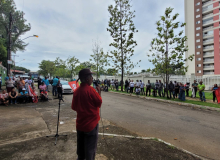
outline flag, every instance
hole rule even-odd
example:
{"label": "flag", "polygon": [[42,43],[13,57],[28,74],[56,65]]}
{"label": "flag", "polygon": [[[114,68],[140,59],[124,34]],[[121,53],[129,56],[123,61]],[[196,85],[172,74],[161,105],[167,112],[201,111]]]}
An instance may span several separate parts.
{"label": "flag", "polygon": [[74,91],[79,87],[79,85],[78,81],[70,81],[72,82],[68,82],[68,83],[72,89],[74,93]]}
{"label": "flag", "polygon": [[215,93],[218,103],[220,103],[220,86],[216,91],[215,89]]}
{"label": "flag", "polygon": [[32,97],[33,103],[37,103],[38,101],[37,95],[35,93],[32,89],[30,85],[28,85],[28,89],[29,95],[30,96]]}

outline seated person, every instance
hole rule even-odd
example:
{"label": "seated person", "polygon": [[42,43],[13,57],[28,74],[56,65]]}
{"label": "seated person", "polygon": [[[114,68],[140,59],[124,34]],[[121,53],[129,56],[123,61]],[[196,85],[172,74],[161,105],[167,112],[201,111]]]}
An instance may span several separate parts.
{"label": "seated person", "polygon": [[135,91],[136,93],[136,95],[140,95],[141,90],[140,89],[138,86]]}
{"label": "seated person", "polygon": [[39,84],[40,93],[44,90],[48,89],[47,88],[44,82],[42,82],[40,86]]}
{"label": "seated person", "polygon": [[8,106],[9,101],[8,94],[7,92],[6,94],[6,90],[3,90],[1,95],[0,96],[0,100],[1,104],[3,104],[7,106]]}
{"label": "seated person", "polygon": [[9,102],[12,104],[16,104],[17,102],[18,92],[15,91],[15,87],[14,89],[13,87],[11,92],[9,92]]}
{"label": "seated person", "polygon": [[43,100],[44,101],[48,101],[48,94],[46,90],[42,90],[41,95],[41,102]]}
{"label": "seated person", "polygon": [[24,87],[22,90],[22,92],[20,92],[20,96],[17,97],[17,101],[20,103],[27,103],[29,95],[28,97],[28,93]]}

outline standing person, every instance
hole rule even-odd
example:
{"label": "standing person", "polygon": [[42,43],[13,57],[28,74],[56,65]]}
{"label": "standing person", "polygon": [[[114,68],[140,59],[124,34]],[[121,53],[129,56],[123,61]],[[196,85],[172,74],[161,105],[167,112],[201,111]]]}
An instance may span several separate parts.
{"label": "standing person", "polygon": [[92,74],[94,74],[88,69],[82,69],[79,73],[79,78],[81,82],[81,84],[74,93],[71,108],[75,111],[77,112],[76,126],[77,134],[77,150],[78,160],[95,160],[96,148],[97,150],[98,132],[99,130],[98,123],[100,119],[99,113],[99,109],[101,106],[102,102],[100,86],[98,85],[96,88],[96,90],[90,86],[92,84],[93,80]]}
{"label": "standing person", "polygon": [[114,81],[114,79],[112,79],[111,84],[111,90],[114,90],[115,86]]}
{"label": "standing person", "polygon": [[2,81],[2,75],[0,73],[0,89],[1,91]]}
{"label": "standing person", "polygon": [[179,98],[181,101],[185,101],[185,87],[181,82],[180,84],[179,87],[180,85],[179,92]]}
{"label": "standing person", "polygon": [[6,83],[7,93],[11,92],[12,88],[14,88],[14,83],[12,79],[10,77],[9,80],[8,79]]}
{"label": "standing person", "polygon": [[173,97],[170,95],[173,95],[174,100],[175,98],[175,87],[173,83],[172,82],[171,80],[169,84],[168,83],[168,88],[170,96],[169,98],[171,99]]}
{"label": "standing person", "polygon": [[28,85],[32,86],[33,81],[32,80],[30,76],[27,81]]}
{"label": "standing person", "polygon": [[196,80],[194,80],[194,83],[192,85],[192,98],[196,98],[197,88],[198,90],[198,84]]}
{"label": "standing person", "polygon": [[145,94],[144,87],[145,86],[144,81],[143,83],[140,79],[140,84],[141,94],[144,95]]}
{"label": "standing person", "polygon": [[135,84],[132,79],[129,85],[130,89],[130,95],[133,94],[134,86]]}
{"label": "standing person", "polygon": [[[218,88],[218,85],[216,84],[214,84],[214,86],[211,90],[213,93],[213,102],[215,102],[216,96],[215,92]],[[218,103],[218,100],[217,101]]]}
{"label": "standing person", "polygon": [[179,89],[180,87],[179,82],[178,84],[175,80],[174,82],[175,92],[174,96],[175,94],[175,98],[177,98],[179,93],[180,93]]}
{"label": "standing person", "polygon": [[201,80],[198,86],[199,94],[201,102],[202,101],[206,102],[204,90],[205,88],[205,86]]}
{"label": "standing person", "polygon": [[127,79],[125,81],[125,87],[126,91],[129,85],[129,83]]}
{"label": "standing person", "polygon": [[53,80],[53,85],[52,83],[53,89],[52,90],[53,96],[57,96],[57,86],[58,80],[58,76],[56,76]]}
{"label": "standing person", "polygon": [[115,82],[116,91],[118,91],[119,83],[117,79]]}
{"label": "standing person", "polygon": [[187,82],[185,86],[186,92],[186,97],[189,97],[189,89],[190,83]]}
{"label": "standing person", "polygon": [[57,84],[57,88],[58,96],[59,100],[61,98],[62,100],[62,84],[60,83],[60,79]]}
{"label": "standing person", "polygon": [[148,82],[146,85],[146,97],[148,92],[149,92],[149,97],[151,94],[151,84],[149,79]]}
{"label": "standing person", "polygon": [[38,77],[38,88],[39,90],[39,86],[40,86],[42,81],[40,77]]}
{"label": "standing person", "polygon": [[155,87],[155,96],[157,96],[157,93],[159,88],[159,84],[158,80],[156,80]]}
{"label": "standing person", "polygon": [[[162,84],[161,80],[159,80],[158,91],[159,96],[161,97],[163,95],[163,82]],[[162,95],[161,94],[162,92]]]}
{"label": "standing person", "polygon": [[17,104],[18,91],[17,93],[15,90],[15,88],[12,88],[12,90],[9,94],[9,103],[13,104]]}
{"label": "standing person", "polygon": [[136,92],[136,88],[140,87],[139,86],[139,80],[136,80],[135,86],[135,90]]}
{"label": "standing person", "polygon": [[50,83],[49,82],[48,77],[44,76],[46,77],[41,81],[45,83],[43,84],[45,84],[47,89],[46,89],[49,93],[49,88],[48,88]]}

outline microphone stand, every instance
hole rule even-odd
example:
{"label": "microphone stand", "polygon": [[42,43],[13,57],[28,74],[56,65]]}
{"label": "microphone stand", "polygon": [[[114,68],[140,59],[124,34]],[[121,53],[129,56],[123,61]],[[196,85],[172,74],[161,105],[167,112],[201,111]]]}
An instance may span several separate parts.
{"label": "microphone stand", "polygon": [[55,137],[56,139],[54,144],[56,145],[58,137],[61,136],[68,136],[66,135],[60,135],[58,134],[59,120],[60,108],[60,104],[61,100],[64,102],[62,98],[62,94],[60,98],[59,96],[59,104],[58,115],[57,126],[57,130],[55,135],[45,136],[48,137]]}

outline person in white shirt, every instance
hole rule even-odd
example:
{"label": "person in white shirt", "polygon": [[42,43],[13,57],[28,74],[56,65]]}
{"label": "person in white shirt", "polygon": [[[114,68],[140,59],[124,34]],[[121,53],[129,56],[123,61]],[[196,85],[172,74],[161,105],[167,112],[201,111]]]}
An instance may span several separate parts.
{"label": "person in white shirt", "polygon": [[141,93],[143,96],[145,92],[144,91],[144,85],[145,87],[144,81],[143,83],[140,79],[140,85]]}
{"label": "person in white shirt", "polygon": [[136,95],[140,95],[140,91],[141,91],[139,87],[137,87],[135,93],[136,91]]}
{"label": "person in white shirt", "polygon": [[134,83],[132,79],[131,82],[129,84],[130,90],[130,94],[133,94],[133,91],[135,83]]}
{"label": "person in white shirt", "polygon": [[115,87],[115,82],[112,78],[111,85],[111,86],[112,91]]}
{"label": "person in white shirt", "polygon": [[26,81],[31,87],[31,85],[33,82],[30,77],[29,77],[27,81]]}

